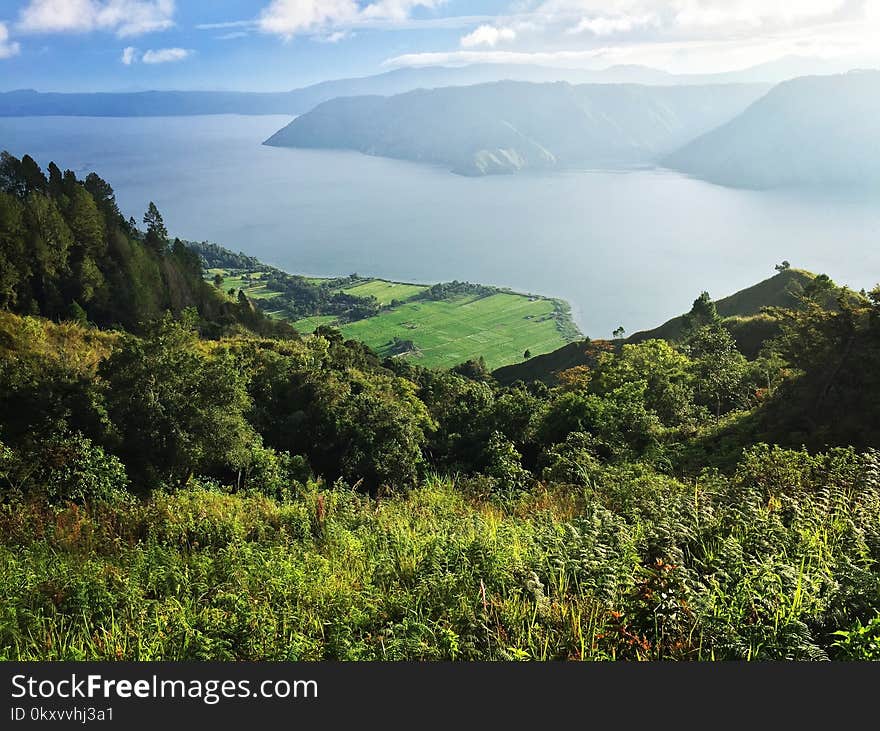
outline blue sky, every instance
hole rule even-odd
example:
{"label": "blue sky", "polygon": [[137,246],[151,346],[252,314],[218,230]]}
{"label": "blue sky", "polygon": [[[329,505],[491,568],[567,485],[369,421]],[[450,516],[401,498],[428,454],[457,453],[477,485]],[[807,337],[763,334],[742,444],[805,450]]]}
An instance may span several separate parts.
{"label": "blue sky", "polygon": [[371,74],[403,66],[481,62],[531,63],[569,67],[599,68],[619,63],[639,63],[678,72],[711,72],[742,68],[788,55],[852,59],[853,66],[880,64],[880,0],[210,0],[0,0],[0,89],[33,88],[45,91],[176,89],[286,90],[329,78]]}

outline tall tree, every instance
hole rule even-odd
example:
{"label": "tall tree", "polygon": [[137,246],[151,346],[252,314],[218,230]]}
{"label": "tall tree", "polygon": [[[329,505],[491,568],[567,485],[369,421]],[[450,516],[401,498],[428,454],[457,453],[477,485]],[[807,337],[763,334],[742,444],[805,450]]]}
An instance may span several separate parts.
{"label": "tall tree", "polygon": [[163,218],[154,202],[151,201],[147,211],[144,216],[143,221],[147,226],[145,239],[145,243],[154,250],[161,253],[166,251],[168,244],[168,232],[165,226]]}
{"label": "tall tree", "polygon": [[719,323],[721,319],[717,311],[715,303],[712,300],[708,292],[703,292],[694,302],[691,311],[684,317],[684,328],[685,332],[693,332],[705,326],[712,325]]}

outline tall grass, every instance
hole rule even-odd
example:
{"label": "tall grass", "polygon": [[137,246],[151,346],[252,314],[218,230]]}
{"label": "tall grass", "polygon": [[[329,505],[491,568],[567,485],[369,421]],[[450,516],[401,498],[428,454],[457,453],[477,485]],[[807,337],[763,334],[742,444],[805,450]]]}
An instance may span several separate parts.
{"label": "tall grass", "polygon": [[606,469],[593,488],[545,487],[505,499],[476,497],[450,480],[435,476],[410,494],[373,499],[345,489],[308,484],[287,502],[204,487],[109,505],[52,507],[39,503],[6,504],[0,513],[0,658],[7,660],[403,660],[819,659],[868,657],[878,647],[880,595],[880,485],[866,479],[855,485],[843,467],[823,472],[813,463],[799,466],[797,475],[772,473],[766,454],[758,471],[747,465],[733,478],[708,473],[695,482],[683,482],[639,468]]}

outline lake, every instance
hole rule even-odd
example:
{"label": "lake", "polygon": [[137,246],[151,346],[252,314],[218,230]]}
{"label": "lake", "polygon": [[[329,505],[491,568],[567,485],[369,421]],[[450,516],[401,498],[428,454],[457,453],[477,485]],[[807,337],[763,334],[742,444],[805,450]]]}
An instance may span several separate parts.
{"label": "lake", "polygon": [[306,151],[264,147],[260,143],[291,120],[286,117],[215,116],[166,118],[0,118],[0,147],[20,156],[28,152],[45,168],[50,160],[83,176],[93,169],[113,185],[122,212],[140,220],[151,199],[158,205],[173,236],[208,241],[251,254],[288,271],[313,275],[361,274],[424,283],[459,279],[565,298],[585,335],[607,337],[621,324],[630,332],[652,327],[686,310],[703,289],[717,299],[773,275],[775,264],[787,258],[794,266],[824,273],[856,289],[872,287],[880,281],[880,198],[869,193],[761,192],[726,189],[662,170],[564,172],[470,179],[456,176],[442,169],[342,152]]}

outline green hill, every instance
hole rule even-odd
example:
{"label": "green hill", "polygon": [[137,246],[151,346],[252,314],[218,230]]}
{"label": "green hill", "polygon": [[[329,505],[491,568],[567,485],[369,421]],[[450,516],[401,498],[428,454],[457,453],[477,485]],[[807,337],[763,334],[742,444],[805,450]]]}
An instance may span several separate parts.
{"label": "green hill", "polygon": [[[754,357],[763,343],[778,333],[778,325],[772,317],[761,312],[764,307],[798,308],[799,304],[798,296],[816,275],[800,269],[786,269],[773,277],[715,302],[716,309],[726,327],[734,338],[741,352],[748,357]],[[550,384],[554,383],[559,372],[575,367],[591,364],[596,346],[588,340],[570,344],[554,352],[517,364],[496,370],[493,375],[504,385],[520,380],[527,382],[540,381]],[[656,339],[674,342],[681,338],[686,316],[682,314],[651,330],[636,333],[623,342],[634,344]]]}
{"label": "green hill", "polygon": [[[800,269],[786,269],[775,276],[715,302],[717,312],[724,320],[725,325],[734,337],[740,350],[749,357],[754,357],[764,342],[778,331],[772,318],[762,314],[762,309],[768,307],[798,308],[799,302],[798,297],[809,283],[814,280],[816,275]],[[682,315],[668,321],[655,329],[635,333],[627,339],[627,343],[638,343],[653,339],[661,339],[673,342],[681,338],[686,316]]]}
{"label": "green hill", "polygon": [[528,382],[539,381],[551,385],[555,382],[557,373],[579,366],[591,364],[595,357],[597,343],[587,339],[582,341],[570,343],[559,349],[549,353],[536,356],[524,362],[510,365],[498,369],[493,372],[493,376],[503,385],[510,385],[518,381]]}

